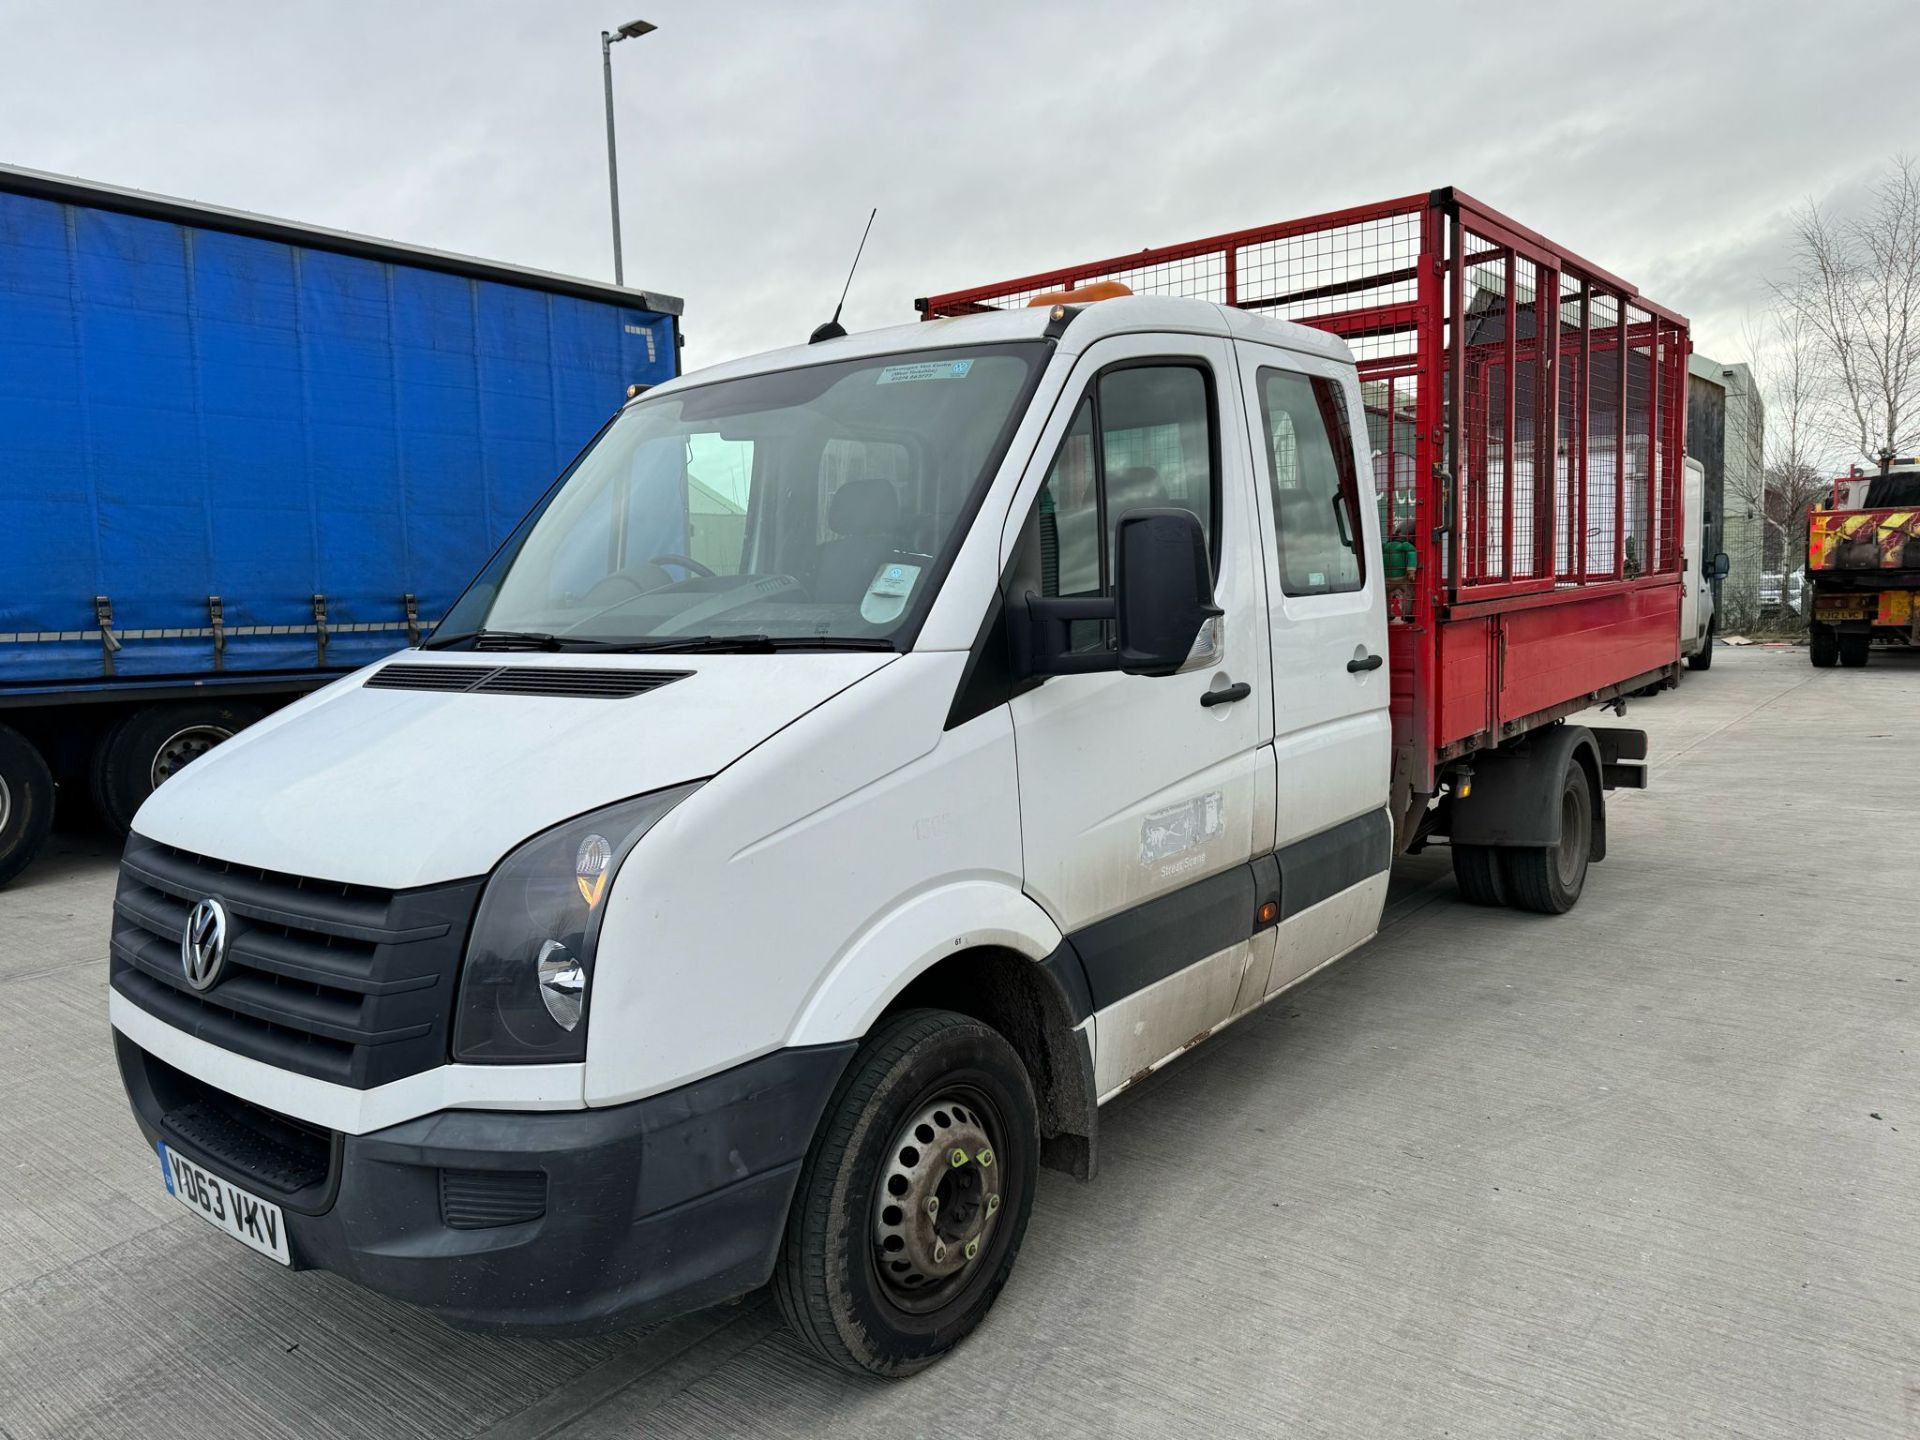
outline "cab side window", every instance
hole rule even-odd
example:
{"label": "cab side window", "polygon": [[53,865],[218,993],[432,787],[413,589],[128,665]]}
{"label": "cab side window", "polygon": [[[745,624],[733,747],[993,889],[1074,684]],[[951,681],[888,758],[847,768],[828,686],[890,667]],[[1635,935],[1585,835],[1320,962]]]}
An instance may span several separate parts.
{"label": "cab side window", "polygon": [[1301,596],[1350,592],[1364,587],[1364,567],[1360,544],[1358,497],[1352,440],[1344,393],[1335,381],[1264,367],[1257,373],[1266,435],[1282,587],[1286,595]]}
{"label": "cab side window", "polygon": [[[1118,520],[1134,508],[1187,508],[1199,517],[1213,555],[1217,484],[1213,401],[1207,372],[1196,363],[1156,362],[1116,367],[1101,374],[1083,398],[1042,485],[1027,542],[1038,551],[1039,593],[1049,596],[1092,597],[1111,593]],[[1092,621],[1073,623],[1073,649],[1096,650],[1107,642],[1109,626]]]}

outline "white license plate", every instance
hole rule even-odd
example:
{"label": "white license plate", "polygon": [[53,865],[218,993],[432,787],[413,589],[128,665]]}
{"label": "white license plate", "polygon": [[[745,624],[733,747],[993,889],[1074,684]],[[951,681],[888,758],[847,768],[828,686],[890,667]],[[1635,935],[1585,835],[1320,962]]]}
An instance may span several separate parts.
{"label": "white license plate", "polygon": [[282,1208],[226,1182],[162,1143],[157,1144],[167,1191],[198,1216],[252,1248],[288,1266],[291,1262]]}

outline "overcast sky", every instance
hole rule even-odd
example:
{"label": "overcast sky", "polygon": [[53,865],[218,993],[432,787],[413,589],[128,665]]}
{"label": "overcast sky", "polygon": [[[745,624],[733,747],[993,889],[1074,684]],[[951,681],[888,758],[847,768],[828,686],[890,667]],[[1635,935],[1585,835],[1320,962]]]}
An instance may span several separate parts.
{"label": "overcast sky", "polygon": [[1742,323],[1784,268],[1783,224],[1803,199],[1846,195],[1895,150],[1920,150],[1920,107],[1908,100],[1920,62],[1913,0],[1723,0],[1719,3],[1264,3],[748,3],[744,0],[328,0],[299,7],[209,0],[101,4],[0,2],[0,160],[575,274],[611,277],[598,31],[638,15],[662,29],[615,49],[628,281],[685,297],[690,365],[797,341],[830,311],[869,205],[881,210],[845,316],[850,329],[911,320],[915,295],[1447,184],[1458,185],[1692,316],[1702,352],[1737,359]]}

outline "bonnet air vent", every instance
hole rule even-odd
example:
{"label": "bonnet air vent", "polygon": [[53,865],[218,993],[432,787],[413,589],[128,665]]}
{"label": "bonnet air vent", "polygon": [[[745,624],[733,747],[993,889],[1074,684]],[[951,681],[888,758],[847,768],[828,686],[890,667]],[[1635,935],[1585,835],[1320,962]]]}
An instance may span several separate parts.
{"label": "bonnet air vent", "polygon": [[630,698],[685,677],[692,672],[541,666],[485,666],[399,663],[386,666],[365,681],[365,688],[421,690],[448,693],[471,693],[576,698]]}

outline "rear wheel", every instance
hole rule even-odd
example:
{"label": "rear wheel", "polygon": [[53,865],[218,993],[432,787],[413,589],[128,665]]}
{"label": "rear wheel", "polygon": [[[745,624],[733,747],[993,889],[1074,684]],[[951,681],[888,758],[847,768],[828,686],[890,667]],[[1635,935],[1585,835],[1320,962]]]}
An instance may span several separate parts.
{"label": "rear wheel", "polygon": [[1546,914],[1562,914],[1574,907],[1582,890],[1591,855],[1593,809],[1591,787],[1584,767],[1576,761],[1569,761],[1562,784],[1560,839],[1557,845],[1546,847],[1510,848],[1504,853],[1508,900],[1516,907]]}
{"label": "rear wheel", "polygon": [[55,786],[51,772],[36,748],[14,730],[0,725],[0,884],[5,884],[24,869],[39,851],[51,825],[55,802]]}
{"label": "rear wheel", "polygon": [[1038,1120],[1032,1084],[1022,1061],[1001,1034],[979,1021],[949,1011],[916,1010],[891,1018],[870,1036],[843,1076],[801,1171],[772,1285],[788,1325],[821,1357],[850,1372],[899,1377],[922,1369],[952,1349],[980,1323],[1007,1280],[1027,1224],[1038,1162]]}
{"label": "rear wheel", "polygon": [[1509,903],[1502,862],[1502,852],[1495,846],[1455,844],[1451,846],[1453,868],[1458,889],[1467,903],[1483,906],[1503,906]]}
{"label": "rear wheel", "polygon": [[1863,668],[1868,664],[1872,637],[1870,633],[1858,632],[1844,632],[1838,636],[1838,652],[1841,665],[1848,668]]}
{"label": "rear wheel", "polygon": [[1815,668],[1833,668],[1839,657],[1839,646],[1837,633],[1829,626],[1816,623],[1811,627],[1809,639],[1810,660]]}
{"label": "rear wheel", "polygon": [[261,717],[259,708],[245,703],[208,702],[152,706],[134,711],[104,733],[97,746],[91,781],[95,806],[109,827],[126,832],[138,808],[155,789],[192,761]]}

